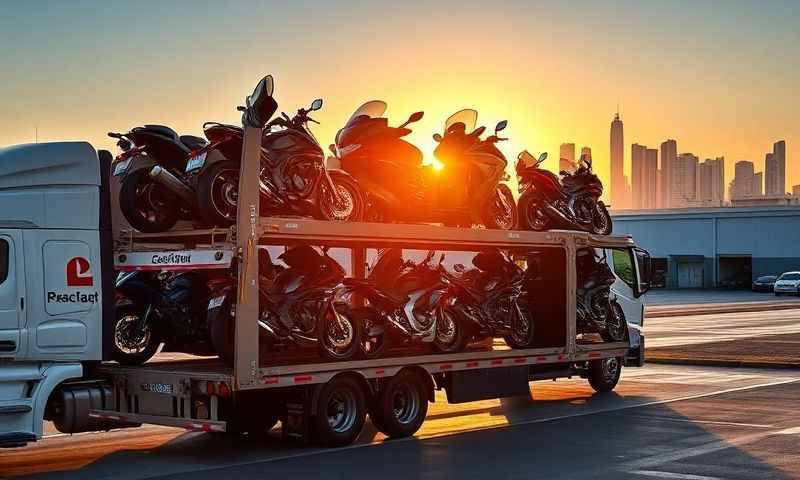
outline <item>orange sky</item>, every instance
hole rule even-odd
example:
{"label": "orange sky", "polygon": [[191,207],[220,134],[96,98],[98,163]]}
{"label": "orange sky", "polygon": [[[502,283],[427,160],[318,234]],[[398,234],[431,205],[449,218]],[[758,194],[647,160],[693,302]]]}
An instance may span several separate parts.
{"label": "orange sky", "polygon": [[778,138],[787,140],[787,189],[800,181],[800,128],[796,119],[800,98],[797,94],[800,3],[775,0],[765,9],[759,2],[729,1],[689,2],[507,2],[502,8],[486,2],[405,2],[400,6],[374,2],[293,2],[290,6],[259,2],[234,4],[166,2],[143,9],[124,4],[84,3],[9,7],[0,20],[0,105],[0,145],[32,141],[37,127],[40,140],[85,139],[102,149],[114,146],[104,135],[107,130],[124,130],[142,123],[166,123],[182,133],[200,133],[202,121],[238,121],[235,108],[262,74],[273,73],[280,107],[288,113],[320,96],[326,104],[315,116],[323,125],[312,127],[324,147],[362,101],[376,98],[388,101],[390,123],[399,124],[414,110],[426,111],[409,139],[429,154],[433,146],[430,135],[439,131],[447,115],[468,106],[479,110],[479,123],[491,128],[498,120],[507,119],[510,142],[500,145],[511,163],[521,149],[550,153],[549,167],[555,168],[560,142],[592,146],[597,171],[608,179],[609,125],[618,101],[625,126],[626,163],[630,162],[630,144],[635,142],[654,147],[667,138],[676,138],[680,152],[691,151],[702,158],[726,156],[726,182],[732,178],[733,162],[747,158],[763,169],[764,155]]}

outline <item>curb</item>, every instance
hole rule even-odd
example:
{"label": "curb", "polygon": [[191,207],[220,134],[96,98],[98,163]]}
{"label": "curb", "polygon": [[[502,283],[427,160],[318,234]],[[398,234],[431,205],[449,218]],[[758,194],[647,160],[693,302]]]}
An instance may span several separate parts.
{"label": "curb", "polygon": [[645,319],[650,318],[659,318],[690,315],[699,315],[746,312],[754,312],[772,310],[789,310],[800,309],[800,303],[785,303],[779,304],[764,302],[766,304],[747,304],[736,306],[720,306],[710,305],[703,307],[698,305],[691,308],[683,308],[679,305],[672,306],[654,306],[655,310],[651,310],[645,307]]}
{"label": "curb", "polygon": [[747,368],[761,368],[784,369],[800,369],[800,361],[796,362],[772,362],[739,360],[707,359],[679,358],[649,358],[645,353],[645,363],[684,365],[705,366],[732,367]]}

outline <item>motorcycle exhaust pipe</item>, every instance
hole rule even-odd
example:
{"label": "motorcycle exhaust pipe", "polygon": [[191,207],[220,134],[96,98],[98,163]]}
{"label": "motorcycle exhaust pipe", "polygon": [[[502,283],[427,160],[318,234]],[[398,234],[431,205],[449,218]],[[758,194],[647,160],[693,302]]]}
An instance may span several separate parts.
{"label": "motorcycle exhaust pipe", "polygon": [[197,199],[194,190],[189,187],[169,171],[158,165],[156,165],[149,172],[151,178],[169,190],[193,208],[197,208]]}
{"label": "motorcycle exhaust pipe", "polygon": [[556,221],[574,230],[584,230],[584,227],[573,220],[551,204],[547,203],[544,206],[544,210],[546,214]]}

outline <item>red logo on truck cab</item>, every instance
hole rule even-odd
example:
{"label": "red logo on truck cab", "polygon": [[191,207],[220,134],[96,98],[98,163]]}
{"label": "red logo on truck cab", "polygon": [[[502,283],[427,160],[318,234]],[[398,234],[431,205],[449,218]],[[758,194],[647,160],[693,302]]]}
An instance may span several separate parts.
{"label": "red logo on truck cab", "polygon": [[88,260],[82,257],[74,257],[67,262],[66,267],[66,276],[67,286],[72,287],[86,287],[93,286],[93,277],[90,271],[90,264]]}

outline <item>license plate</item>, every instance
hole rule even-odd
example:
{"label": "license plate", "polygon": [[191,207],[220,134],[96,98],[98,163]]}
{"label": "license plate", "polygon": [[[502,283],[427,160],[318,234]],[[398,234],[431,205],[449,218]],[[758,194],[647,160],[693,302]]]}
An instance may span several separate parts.
{"label": "license plate", "polygon": [[170,395],[174,392],[174,388],[172,384],[160,383],[142,383],[140,386],[142,391],[155,393],[162,394],[166,394]]}
{"label": "license plate", "polygon": [[188,173],[199,169],[203,167],[207,154],[206,152],[205,152],[189,159],[186,165],[185,172]]}
{"label": "license plate", "polygon": [[129,158],[127,159],[117,163],[114,168],[113,176],[117,176],[121,175],[126,172],[133,158]]}
{"label": "license plate", "polygon": [[212,310],[212,309],[220,307],[224,302],[226,297],[224,296],[217,296],[219,297],[212,298],[209,302],[208,306],[208,310]]}

